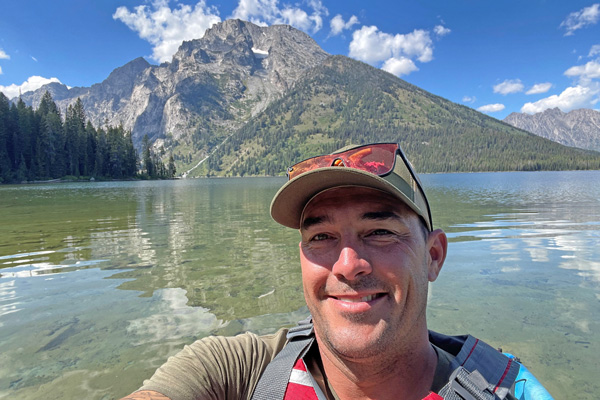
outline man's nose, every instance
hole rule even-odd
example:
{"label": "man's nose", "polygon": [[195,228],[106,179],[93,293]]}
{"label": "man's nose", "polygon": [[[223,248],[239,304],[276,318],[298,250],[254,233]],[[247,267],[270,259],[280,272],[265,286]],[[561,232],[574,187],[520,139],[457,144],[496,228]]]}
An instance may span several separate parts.
{"label": "man's nose", "polygon": [[366,275],[372,273],[372,267],[369,261],[363,257],[359,246],[354,246],[346,245],[341,250],[337,260],[333,266],[332,271],[335,275],[341,276],[348,280],[354,280],[360,275]]}

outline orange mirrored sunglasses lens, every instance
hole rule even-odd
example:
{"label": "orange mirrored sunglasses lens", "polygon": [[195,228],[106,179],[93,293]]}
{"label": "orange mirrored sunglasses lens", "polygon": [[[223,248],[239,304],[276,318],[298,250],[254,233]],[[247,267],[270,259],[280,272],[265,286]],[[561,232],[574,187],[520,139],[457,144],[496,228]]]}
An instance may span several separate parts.
{"label": "orange mirrored sunglasses lens", "polygon": [[398,144],[377,144],[359,147],[340,153],[329,155],[318,156],[303,161],[288,169],[288,176],[290,180],[303,173],[316,169],[326,167],[336,166],[352,168],[362,170],[378,175],[383,175],[388,173],[393,170],[396,152],[398,148]]}

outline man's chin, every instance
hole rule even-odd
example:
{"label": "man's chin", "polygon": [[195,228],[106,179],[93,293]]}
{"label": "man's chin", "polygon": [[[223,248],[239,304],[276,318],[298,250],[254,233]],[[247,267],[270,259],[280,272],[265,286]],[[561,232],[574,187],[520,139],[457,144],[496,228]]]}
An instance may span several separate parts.
{"label": "man's chin", "polygon": [[386,342],[384,333],[385,327],[380,325],[353,324],[350,326],[340,326],[336,325],[334,328],[326,329],[321,333],[317,327],[317,335],[321,346],[326,346],[328,350],[340,357],[349,360],[358,360],[364,358],[368,358],[382,354],[386,346]]}

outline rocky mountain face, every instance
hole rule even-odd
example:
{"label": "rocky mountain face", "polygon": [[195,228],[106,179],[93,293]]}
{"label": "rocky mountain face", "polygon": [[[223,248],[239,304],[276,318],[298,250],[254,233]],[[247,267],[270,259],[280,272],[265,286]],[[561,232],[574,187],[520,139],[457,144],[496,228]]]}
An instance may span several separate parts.
{"label": "rocky mountain face", "polygon": [[575,110],[565,113],[557,108],[553,108],[533,115],[518,113],[512,113],[505,118],[504,122],[537,135],[568,146],[592,150],[600,151],[600,112],[589,109],[581,109]]}
{"label": "rocky mountain face", "polygon": [[210,28],[201,39],[183,42],[171,62],[155,66],[151,65],[142,58],[138,58],[113,71],[106,80],[87,88],[68,88],[64,85],[53,83],[21,96],[25,103],[36,108],[44,92],[49,90],[62,112],[79,97],[83,103],[87,118],[97,127],[121,124],[132,133],[134,144],[139,144],[146,133],[152,141],[192,144],[199,149],[215,138],[226,137],[290,88],[304,71],[321,63],[329,56],[305,33],[285,25],[262,27],[239,20],[227,20]]}

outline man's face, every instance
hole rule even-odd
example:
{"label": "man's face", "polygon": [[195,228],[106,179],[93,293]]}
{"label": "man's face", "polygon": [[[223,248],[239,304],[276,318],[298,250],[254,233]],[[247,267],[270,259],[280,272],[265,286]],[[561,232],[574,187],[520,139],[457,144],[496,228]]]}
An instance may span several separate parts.
{"label": "man's face", "polygon": [[426,330],[426,306],[428,282],[436,279],[445,255],[445,236],[441,255],[439,243],[433,244],[432,236],[443,234],[440,230],[426,238],[417,215],[402,203],[382,192],[365,188],[338,188],[324,192],[309,203],[304,212],[301,223],[300,255],[305,298],[313,317],[315,328],[320,345],[325,346],[338,357],[357,360],[378,355],[391,349],[399,350],[414,343],[414,335],[423,335]]}

